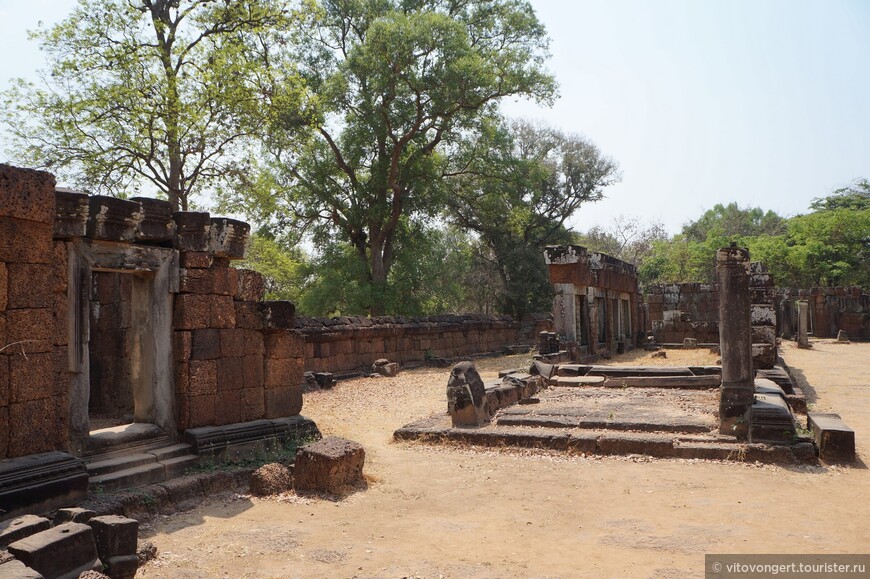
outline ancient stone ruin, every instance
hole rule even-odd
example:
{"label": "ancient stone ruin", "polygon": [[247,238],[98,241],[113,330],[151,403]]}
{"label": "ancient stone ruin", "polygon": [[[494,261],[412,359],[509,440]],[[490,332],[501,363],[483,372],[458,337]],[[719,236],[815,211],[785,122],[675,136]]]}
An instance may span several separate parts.
{"label": "ancient stone ruin", "polygon": [[51,174],[4,166],[0,167],[0,362],[0,458],[0,504],[5,518],[22,512],[40,512],[76,503],[91,488],[111,489],[159,481],[184,472],[205,453],[220,460],[257,448],[270,448],[317,432],[314,424],[301,416],[305,339],[296,329],[292,303],[263,301],[264,283],[259,273],[230,267],[231,261],[244,258],[249,232],[248,224],[199,212],[172,213],[167,202],[151,199],[124,200],[55,189]]}
{"label": "ancient stone ruin", "polygon": [[[817,451],[823,460],[854,460],[854,433],[835,416],[808,415],[809,436],[801,431],[795,413],[806,413],[806,401],[783,367],[777,365],[775,292],[771,275],[759,264],[751,264],[747,250],[731,246],[717,251],[717,284],[710,286],[695,284],[668,287],[652,292],[646,315],[639,303],[633,269],[607,256],[596,256],[577,246],[547,248],[545,256],[555,288],[554,317],[557,333],[541,333],[542,353],[528,369],[503,372],[503,382],[522,372],[536,377],[544,387],[530,405],[521,396],[500,407],[487,409],[488,419],[484,421],[467,382],[468,364],[455,366],[447,390],[449,418],[439,415],[410,424],[394,432],[397,439],[444,440],[491,446],[528,446],[590,454],[638,454],[663,457],[792,463],[816,462]],[[675,347],[700,346],[715,348],[721,355],[721,366],[691,367],[655,366],[645,367],[594,365],[594,354],[609,356],[615,345],[634,346],[643,338],[634,334],[648,322]]]}

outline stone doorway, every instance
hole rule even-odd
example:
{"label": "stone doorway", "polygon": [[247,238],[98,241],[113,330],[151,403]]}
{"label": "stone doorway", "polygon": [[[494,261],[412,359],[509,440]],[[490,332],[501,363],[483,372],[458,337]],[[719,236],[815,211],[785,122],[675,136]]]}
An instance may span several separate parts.
{"label": "stone doorway", "polygon": [[74,451],[81,455],[105,450],[109,447],[158,436],[174,437],[175,426],[171,336],[173,294],[178,291],[178,252],[172,249],[79,239],[67,243],[69,262],[69,365],[72,377],[70,404],[70,440]]}

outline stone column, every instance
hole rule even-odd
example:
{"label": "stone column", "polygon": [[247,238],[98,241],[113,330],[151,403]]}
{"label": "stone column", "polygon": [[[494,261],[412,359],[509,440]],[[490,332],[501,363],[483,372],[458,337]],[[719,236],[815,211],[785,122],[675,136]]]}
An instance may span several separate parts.
{"label": "stone column", "polygon": [[808,336],[809,314],[809,302],[806,300],[798,300],[798,307],[799,320],[798,337],[797,339],[799,348],[809,348]]}
{"label": "stone column", "polygon": [[717,250],[716,260],[719,289],[719,318],[720,346],[722,365],[722,383],[720,389],[720,433],[736,435],[740,440],[748,437],[751,406],[754,401],[754,377],[752,361],[749,278],[749,255],[747,250],[733,246]]}

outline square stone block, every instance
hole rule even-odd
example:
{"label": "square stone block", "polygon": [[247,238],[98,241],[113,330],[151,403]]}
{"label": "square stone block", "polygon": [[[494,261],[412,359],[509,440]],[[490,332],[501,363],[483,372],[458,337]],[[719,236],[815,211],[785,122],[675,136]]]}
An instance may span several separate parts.
{"label": "square stone block", "polygon": [[321,492],[338,494],[351,487],[364,484],[363,471],[365,452],[361,445],[352,441],[336,437],[329,437],[307,445],[299,450],[295,458],[294,475],[294,487],[299,492]]}
{"label": "square stone block", "polygon": [[94,538],[99,557],[104,561],[119,555],[136,555],[139,522],[133,519],[114,515],[92,517],[88,523],[93,531]]}
{"label": "square stone block", "polygon": [[102,565],[98,558],[92,530],[88,525],[77,523],[66,523],[15,542],[8,546],[9,552],[26,565],[47,577],[74,577],[87,570],[100,570]]}

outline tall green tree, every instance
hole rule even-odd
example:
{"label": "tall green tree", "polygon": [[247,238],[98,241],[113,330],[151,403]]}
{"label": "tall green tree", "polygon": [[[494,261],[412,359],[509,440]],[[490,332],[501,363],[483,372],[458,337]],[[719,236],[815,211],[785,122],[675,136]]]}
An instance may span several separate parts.
{"label": "tall green tree", "polygon": [[274,178],[270,181],[259,180],[260,188],[252,188],[242,204],[266,202],[273,208],[272,217],[292,227],[305,228],[319,244],[339,240],[350,244],[361,266],[362,282],[371,286],[369,312],[378,314],[386,312],[389,274],[398,258],[398,240],[402,228],[415,229],[414,223],[438,212],[443,201],[441,183],[446,152],[505,96],[523,96],[546,102],[555,94],[554,80],[544,69],[548,40],[529,3],[522,0],[319,0],[308,3],[306,16],[296,28],[289,51],[311,95],[303,115],[294,107],[286,107],[273,125],[267,146]]}
{"label": "tall green tree", "polygon": [[542,255],[545,245],[571,242],[572,236],[566,226],[567,220],[585,203],[601,199],[604,188],[618,180],[617,164],[602,154],[594,144],[580,137],[566,135],[557,130],[524,121],[505,122],[497,121],[487,124],[475,139],[470,139],[453,160],[456,179],[451,182],[451,192],[446,201],[451,219],[459,225],[476,232],[493,253],[502,282],[501,310],[520,319],[525,313],[550,309],[552,293]]}
{"label": "tall green tree", "polygon": [[269,72],[261,58],[263,35],[289,21],[288,3],[284,0],[81,0],[70,16],[56,26],[31,33],[48,57],[49,67],[38,86],[19,79],[3,96],[6,124],[14,139],[9,151],[15,161],[51,171],[85,189],[108,194],[122,194],[146,184],[164,194],[176,208],[188,209],[192,193],[217,184],[229,173],[249,145],[247,140],[261,127],[262,104],[268,102]]}

